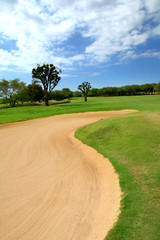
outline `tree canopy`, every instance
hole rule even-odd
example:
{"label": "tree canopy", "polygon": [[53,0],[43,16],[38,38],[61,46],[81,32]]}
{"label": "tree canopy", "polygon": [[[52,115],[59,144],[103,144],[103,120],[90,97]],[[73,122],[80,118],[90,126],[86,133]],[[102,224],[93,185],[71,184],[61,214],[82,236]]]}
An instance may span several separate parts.
{"label": "tree canopy", "polygon": [[48,102],[49,98],[49,94],[57,85],[61,78],[60,78],[59,74],[62,72],[61,69],[60,69],[56,67],[52,64],[43,64],[42,67],[39,63],[37,66],[37,67],[32,69],[32,75],[33,79],[38,79],[38,83],[39,82],[43,85],[44,91],[44,95],[45,105],[48,106],[49,104]]}
{"label": "tree canopy", "polygon": [[19,98],[19,93],[23,90],[25,89],[26,85],[24,82],[20,82],[20,79],[16,78],[16,79],[10,81],[3,79],[0,81],[0,96],[4,98],[6,103],[9,103],[11,107],[14,107]]}
{"label": "tree canopy", "polygon": [[44,95],[44,92],[41,85],[34,83],[30,84],[28,86],[28,95],[31,101],[34,102],[39,101],[39,102],[43,99]]}
{"label": "tree canopy", "polygon": [[78,86],[78,88],[82,93],[84,97],[85,103],[87,101],[87,97],[88,93],[91,88],[91,84],[88,82],[83,82],[82,84]]}

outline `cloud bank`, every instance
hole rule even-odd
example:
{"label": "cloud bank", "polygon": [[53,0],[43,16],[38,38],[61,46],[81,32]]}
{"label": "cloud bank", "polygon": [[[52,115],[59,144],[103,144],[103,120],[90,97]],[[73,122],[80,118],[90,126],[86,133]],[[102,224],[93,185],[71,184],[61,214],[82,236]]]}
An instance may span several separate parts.
{"label": "cloud bank", "polygon": [[[136,52],[136,48],[144,44],[150,39],[160,37],[160,7],[159,0],[136,0],[132,1],[128,0],[60,0],[0,0],[0,66],[1,70],[30,72],[32,68],[38,63],[51,62],[58,66],[65,68],[79,64],[95,64],[109,62],[114,56],[120,56],[121,60],[128,58],[147,57],[155,57],[159,58],[160,54],[157,50],[151,49],[139,54]],[[78,32],[81,37],[79,41],[73,37]],[[83,49],[81,46],[83,43]]]}

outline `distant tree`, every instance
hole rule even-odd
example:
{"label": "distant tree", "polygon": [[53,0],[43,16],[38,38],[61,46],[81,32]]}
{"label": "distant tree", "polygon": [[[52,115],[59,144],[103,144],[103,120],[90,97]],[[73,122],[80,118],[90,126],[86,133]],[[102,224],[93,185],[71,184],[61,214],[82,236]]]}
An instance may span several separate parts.
{"label": "distant tree", "polygon": [[91,86],[89,82],[83,82],[82,84],[78,86],[78,88],[82,93],[84,97],[84,101],[86,102],[87,101],[87,97],[88,93],[91,88]]}
{"label": "distant tree", "polygon": [[151,83],[151,84],[153,87],[153,94],[158,93],[158,83]]}
{"label": "distant tree", "polygon": [[73,93],[73,97],[82,97],[82,93],[79,91],[74,91]]}
{"label": "distant tree", "polygon": [[134,95],[134,89],[132,85],[128,85],[123,87],[125,89],[126,93],[126,95],[130,95],[128,96],[133,95]]}
{"label": "distant tree", "polygon": [[98,96],[99,95],[98,92],[98,88],[92,88],[89,92],[89,96],[94,97]]}
{"label": "distant tree", "polygon": [[63,87],[62,92],[64,95],[64,99],[71,98],[73,97],[73,92],[68,88],[64,88]]}
{"label": "distant tree", "polygon": [[126,91],[125,87],[119,87],[117,90],[118,97],[119,96],[125,96],[126,95]]}
{"label": "distant tree", "polygon": [[107,87],[106,89],[105,87],[105,92],[106,94],[104,95],[109,96],[116,96],[117,90],[117,88],[115,87]]}
{"label": "distant tree", "polygon": [[52,91],[50,95],[50,99],[53,100],[60,101],[65,99],[67,97],[63,94],[62,90],[54,90],[56,91]]}
{"label": "distant tree", "polygon": [[160,93],[160,81],[157,85],[157,91],[159,95]]}
{"label": "distant tree", "polygon": [[20,82],[19,90],[17,95],[18,97],[18,101],[19,101],[23,104],[25,102],[29,101],[28,89],[25,83],[24,82]]}
{"label": "distant tree", "polygon": [[0,97],[7,98],[8,96],[8,94],[10,86],[10,82],[4,79],[1,79],[0,84]]}
{"label": "distant tree", "polygon": [[34,83],[30,84],[28,86],[28,91],[29,99],[33,102],[39,101],[39,102],[43,99],[44,95],[44,92],[41,86],[41,85]]}
{"label": "distant tree", "polygon": [[20,82],[20,79],[16,78],[16,79],[10,81],[3,79],[0,81],[0,95],[4,98],[6,103],[9,103],[11,107],[14,107],[16,103],[19,99],[19,95],[21,91],[25,88],[25,84],[24,82]]}
{"label": "distant tree", "polygon": [[104,96],[103,93],[103,88],[99,89],[98,90],[98,96]]}
{"label": "distant tree", "polygon": [[38,63],[37,67],[32,69],[32,75],[33,79],[38,79],[37,83],[38,82],[42,83],[44,90],[44,95],[45,105],[47,106],[49,105],[48,101],[49,99],[49,95],[51,92],[57,85],[61,78],[60,78],[59,74],[62,72],[61,69],[59,69],[52,64],[43,64],[41,67]]}
{"label": "distant tree", "polygon": [[151,94],[149,93],[153,94],[154,86],[153,88],[152,84],[145,84],[141,85],[142,89],[145,94]]}
{"label": "distant tree", "polygon": [[132,86],[134,89],[134,95],[141,95],[142,94],[142,90],[140,85],[134,85]]}

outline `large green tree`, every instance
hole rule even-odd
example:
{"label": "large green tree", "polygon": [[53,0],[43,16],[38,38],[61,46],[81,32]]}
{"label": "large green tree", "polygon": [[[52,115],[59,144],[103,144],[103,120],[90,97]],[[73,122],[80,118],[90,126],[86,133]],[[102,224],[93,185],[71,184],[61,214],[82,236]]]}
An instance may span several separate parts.
{"label": "large green tree", "polygon": [[10,81],[3,79],[0,81],[0,96],[4,98],[6,103],[9,103],[11,107],[14,107],[16,103],[19,99],[19,95],[21,91],[22,92],[25,88],[26,87],[24,82],[20,82],[20,79],[16,78],[16,79]]}
{"label": "large green tree", "polygon": [[88,93],[91,88],[91,84],[88,82],[83,82],[82,84],[78,86],[78,88],[82,93],[84,97],[84,101],[86,102],[87,101],[87,97]]}
{"label": "large green tree", "polygon": [[32,75],[33,79],[37,79],[43,86],[44,90],[44,95],[45,105],[48,106],[49,104],[48,99],[49,101],[49,95],[61,79],[59,75],[62,71],[58,68],[56,67],[52,64],[43,64],[42,67],[39,63],[37,66],[37,67],[32,69]]}
{"label": "large green tree", "polygon": [[37,84],[33,82],[33,83],[28,85],[28,91],[29,99],[33,102],[39,101],[39,102],[43,99],[44,95],[44,92],[41,85]]}

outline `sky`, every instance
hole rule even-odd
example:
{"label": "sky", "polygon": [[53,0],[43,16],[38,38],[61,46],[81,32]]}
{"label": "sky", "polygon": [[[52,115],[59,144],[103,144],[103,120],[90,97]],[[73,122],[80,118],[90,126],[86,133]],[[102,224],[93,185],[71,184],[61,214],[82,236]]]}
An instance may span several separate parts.
{"label": "sky", "polygon": [[116,87],[127,85],[149,83],[156,83],[160,82],[160,0],[55,0],[0,0],[0,79],[4,79],[10,80],[17,78],[29,85],[32,80],[32,70],[38,64],[51,63],[62,69],[61,80],[55,89],[69,88],[76,92],[78,85],[85,81],[90,82],[93,88],[99,88],[112,86]]}

